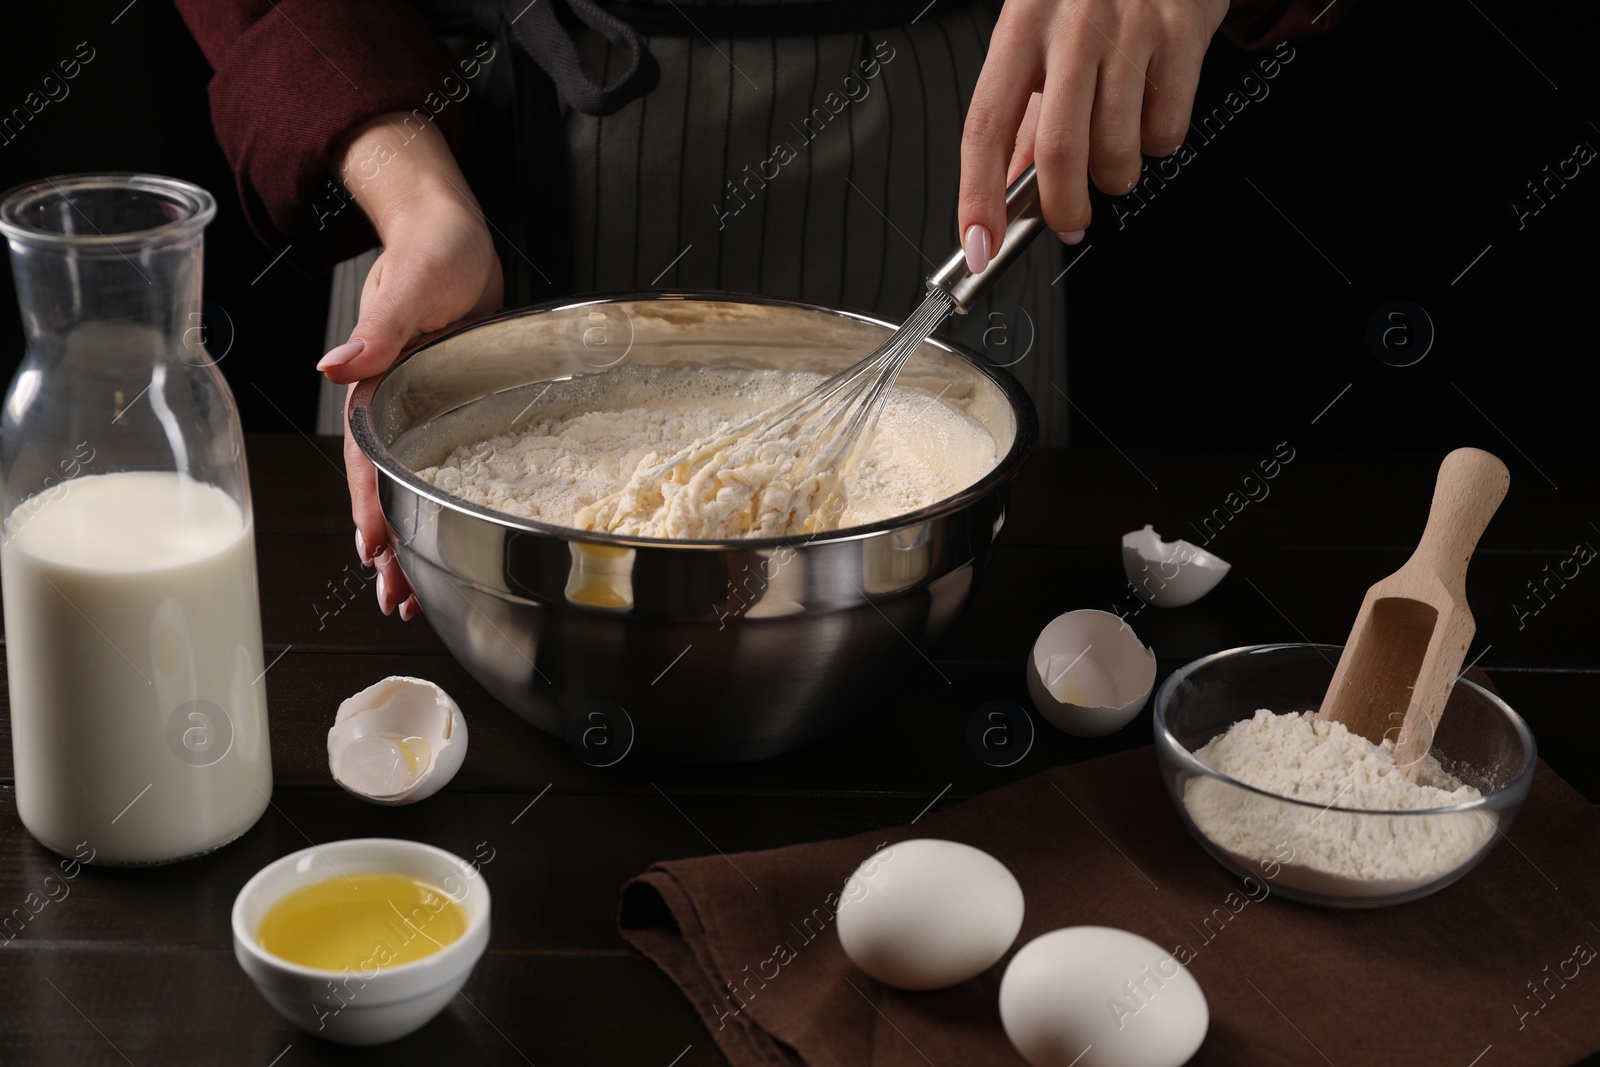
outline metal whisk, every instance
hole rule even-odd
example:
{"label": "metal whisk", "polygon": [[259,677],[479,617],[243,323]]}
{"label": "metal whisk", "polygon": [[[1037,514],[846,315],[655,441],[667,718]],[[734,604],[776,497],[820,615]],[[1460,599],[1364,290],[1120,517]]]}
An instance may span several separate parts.
{"label": "metal whisk", "polygon": [[[1020,255],[1030,240],[1044,227],[1034,169],[1031,164],[1007,191],[1007,228],[998,250],[983,272],[972,273],[960,248],[927,279],[928,295],[904,322],[869,355],[794,400],[760,413],[635,473],[623,490],[584,510],[587,528],[612,532],[692,538],[720,537],[735,525],[743,536],[772,536],[830,528],[843,510],[842,475],[854,459],[863,434],[874,427],[903,364],[952,312],[966,314],[973,300]],[[703,506],[715,496],[720,506]]]}

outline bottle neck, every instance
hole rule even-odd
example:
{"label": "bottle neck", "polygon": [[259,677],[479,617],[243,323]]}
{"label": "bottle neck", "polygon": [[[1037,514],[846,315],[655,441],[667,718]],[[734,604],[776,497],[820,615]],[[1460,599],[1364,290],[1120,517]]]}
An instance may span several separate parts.
{"label": "bottle neck", "polygon": [[88,250],[58,245],[12,243],[12,268],[30,356],[49,364],[72,352],[78,356],[154,363],[200,359],[195,330],[200,325],[202,250],[200,234],[146,245],[134,241],[109,254],[102,248]]}

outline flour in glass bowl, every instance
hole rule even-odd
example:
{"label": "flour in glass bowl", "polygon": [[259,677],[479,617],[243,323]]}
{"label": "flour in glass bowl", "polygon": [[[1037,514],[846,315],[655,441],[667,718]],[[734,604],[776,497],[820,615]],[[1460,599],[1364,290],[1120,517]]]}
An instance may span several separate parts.
{"label": "flour in glass bowl", "polygon": [[[417,469],[418,476],[450,494],[489,508],[562,526],[590,529],[595,506],[626,487],[636,473],[755,414],[795,398],[825,380],[821,374],[728,367],[673,367],[622,365],[605,373],[554,384],[512,421],[515,428],[463,443],[432,465]],[[844,510],[832,527],[845,528],[885,520],[937,503],[978,481],[999,462],[994,439],[978,420],[931,392],[898,386],[892,389],[877,426],[843,479]],[[749,529],[749,508],[732,492],[696,503],[694,508],[617,531],[644,536],[702,539],[735,538],[769,532]]]}
{"label": "flour in glass bowl", "polygon": [[[1394,762],[1392,741],[1374,744],[1337,722],[1317,719],[1315,712],[1277,714],[1262,708],[1194,752],[1194,757],[1228,777],[1275,796],[1268,797],[1210,777],[1194,777],[1184,784],[1184,806],[1199,831],[1242,866],[1269,872],[1277,883],[1310,892],[1349,897],[1382,896],[1415,888],[1451,873],[1478,853],[1495,833],[1496,816],[1486,811],[1432,812],[1482,798],[1480,791],[1447,772],[1432,755],[1424,757],[1412,782]],[[1302,803],[1286,803],[1274,797],[1287,797]]]}

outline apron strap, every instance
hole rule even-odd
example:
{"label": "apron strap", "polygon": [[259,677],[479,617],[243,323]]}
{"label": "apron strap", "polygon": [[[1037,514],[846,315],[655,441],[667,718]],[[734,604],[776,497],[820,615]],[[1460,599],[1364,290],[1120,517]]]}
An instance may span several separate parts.
{"label": "apron strap", "polygon": [[[612,114],[634,99],[650,92],[659,81],[659,68],[640,35],[632,26],[601,8],[594,0],[502,0],[500,7],[518,44],[524,49],[555,84],[563,98],[576,110],[595,117]],[[581,22],[628,52],[630,59],[627,69],[610,85],[599,85],[584,72],[573,36],[555,8],[561,3]]]}

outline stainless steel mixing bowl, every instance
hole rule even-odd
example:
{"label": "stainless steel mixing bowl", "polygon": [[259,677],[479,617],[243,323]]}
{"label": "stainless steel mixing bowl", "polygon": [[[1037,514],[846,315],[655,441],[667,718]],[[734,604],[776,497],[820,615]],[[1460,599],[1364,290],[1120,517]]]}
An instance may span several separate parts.
{"label": "stainless steel mixing bowl", "polygon": [[929,669],[905,644],[927,652],[947,633],[967,600],[1004,518],[1003,490],[1033,446],[1037,422],[1031,401],[1015,379],[954,345],[930,339],[909,361],[898,380],[963,406],[993,436],[1000,462],[986,477],[949,499],[892,520],[816,535],[714,542],[625,537],[556,526],[479,507],[436,488],[415,475],[462,443],[482,439],[510,427],[553,381],[599,372],[619,362],[764,367],[832,373],[868,353],[893,327],[860,315],[797,303],[713,293],[629,293],[519,309],[428,339],[385,374],[358,385],[350,407],[351,433],[378,470],[382,506],[397,539],[399,560],[433,626],[458,660],[499,700],[595,764],[634,759],[710,763],[763,759],[811,743],[860,713],[863,684],[891,672]]}

